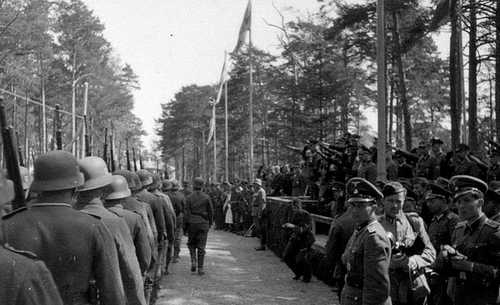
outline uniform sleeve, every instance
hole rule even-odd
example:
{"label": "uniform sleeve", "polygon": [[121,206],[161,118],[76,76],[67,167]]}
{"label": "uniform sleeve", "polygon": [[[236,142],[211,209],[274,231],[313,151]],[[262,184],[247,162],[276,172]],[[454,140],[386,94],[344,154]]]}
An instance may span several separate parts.
{"label": "uniform sleeve", "polygon": [[100,293],[100,297],[102,304],[111,305],[119,305],[126,304],[126,300],[119,267],[118,256],[114,241],[110,233],[104,226],[104,224],[99,223],[94,225],[96,230],[95,234],[96,234],[94,242],[95,254],[93,265],[93,269],[95,276],[96,283]]}
{"label": "uniform sleeve", "polygon": [[390,249],[388,241],[378,234],[374,233],[368,235],[364,245],[363,269],[365,274],[363,278],[363,288],[362,295],[363,305],[372,305],[385,304],[390,297],[390,282],[389,275]]}
{"label": "uniform sleeve", "polygon": [[412,227],[417,232],[415,232],[421,240],[424,246],[424,248],[421,254],[411,256],[411,260],[413,260],[416,264],[417,269],[422,269],[431,266],[434,262],[436,258],[436,251],[433,246],[431,242],[428,234],[425,228],[425,225],[421,217],[408,217],[408,221],[412,223]]}
{"label": "uniform sleeve", "polygon": [[134,238],[134,242],[136,249],[136,253],[142,275],[146,272],[150,266],[152,253],[151,252],[151,247],[146,231],[146,226],[142,218],[138,217],[137,218],[135,231]]}
{"label": "uniform sleeve", "polygon": [[163,205],[159,200],[155,198],[155,202],[151,206],[156,225],[156,226],[158,233],[158,238],[157,236],[158,241],[162,241],[167,233],[165,218],[164,212]]}
{"label": "uniform sleeve", "polygon": [[19,292],[17,305],[63,305],[59,292],[50,272],[42,261],[36,261],[33,269],[26,273],[21,285]]}
{"label": "uniform sleeve", "polygon": [[165,222],[167,238],[169,241],[173,241],[174,237],[175,223],[175,219],[172,217],[175,217],[175,212],[173,216],[169,210],[167,200],[170,200],[167,198],[159,198],[162,202],[163,211]]}

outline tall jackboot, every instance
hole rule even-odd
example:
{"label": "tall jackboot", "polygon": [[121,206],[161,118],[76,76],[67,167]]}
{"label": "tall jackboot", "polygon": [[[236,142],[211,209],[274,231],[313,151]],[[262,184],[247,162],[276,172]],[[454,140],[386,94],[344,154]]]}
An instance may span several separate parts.
{"label": "tall jackboot", "polygon": [[197,260],[196,253],[196,249],[191,249],[191,248],[189,249],[191,260],[191,272],[196,272]]}
{"label": "tall jackboot", "polygon": [[198,273],[200,276],[205,274],[205,273],[203,269],[204,263],[204,258],[205,254],[203,250],[198,249]]}

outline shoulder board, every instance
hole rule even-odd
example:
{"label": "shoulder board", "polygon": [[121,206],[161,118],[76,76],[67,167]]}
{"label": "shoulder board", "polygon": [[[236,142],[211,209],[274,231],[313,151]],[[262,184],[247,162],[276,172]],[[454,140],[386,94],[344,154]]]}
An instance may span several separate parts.
{"label": "shoulder board", "polygon": [[85,211],[81,211],[84,213],[95,218],[99,220],[101,220],[101,217],[98,215],[91,212]]}
{"label": "shoulder board", "polygon": [[377,226],[378,222],[375,221],[375,222],[370,223],[366,228],[367,232],[371,233],[375,233],[377,230]]}
{"label": "shoulder board", "polygon": [[122,218],[124,217],[124,213],[121,211],[113,209],[108,209],[110,212],[117,216]]}
{"label": "shoulder board", "polygon": [[26,210],[27,210],[27,207],[22,207],[18,208],[8,213],[3,216],[2,215],[2,219],[7,219],[13,216],[14,215]]}
{"label": "shoulder board", "polygon": [[489,219],[487,219],[485,223],[485,225],[487,225],[495,229],[498,229],[496,228],[500,227],[500,223],[497,222],[493,220]]}
{"label": "shoulder board", "polygon": [[8,244],[5,244],[3,245],[5,249],[10,250],[10,251],[15,253],[20,254],[31,259],[38,259],[37,255],[34,253],[29,251],[19,250],[14,248]]}
{"label": "shoulder board", "polygon": [[460,221],[462,222],[458,222],[455,228],[456,229],[462,228],[466,226],[467,222],[465,221]]}

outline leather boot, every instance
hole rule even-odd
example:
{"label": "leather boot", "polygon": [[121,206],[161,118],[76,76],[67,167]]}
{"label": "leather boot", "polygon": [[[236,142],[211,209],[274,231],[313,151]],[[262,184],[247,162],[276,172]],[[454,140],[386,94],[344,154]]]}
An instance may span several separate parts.
{"label": "leather boot", "polygon": [[204,263],[204,258],[205,254],[200,252],[198,249],[198,275],[204,275],[205,273],[203,269]]}
{"label": "leather boot", "polygon": [[191,272],[196,272],[197,260],[196,253],[196,249],[189,249],[191,260]]}

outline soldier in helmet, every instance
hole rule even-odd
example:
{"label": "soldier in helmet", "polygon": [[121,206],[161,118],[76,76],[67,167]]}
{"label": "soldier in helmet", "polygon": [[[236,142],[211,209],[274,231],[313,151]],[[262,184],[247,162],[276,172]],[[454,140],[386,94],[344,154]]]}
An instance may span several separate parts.
{"label": "soldier in helmet", "polygon": [[137,175],[140,180],[141,188],[135,195],[138,200],[149,204],[153,213],[157,231],[157,244],[158,254],[157,259],[151,271],[151,277],[153,280],[153,289],[151,295],[150,304],[154,304],[157,299],[157,294],[159,290],[162,270],[168,243],[167,224],[166,220],[167,218],[163,202],[155,195],[148,191],[148,189],[153,183],[153,176],[148,170],[138,170]]}
{"label": "soldier in helmet", "polygon": [[160,191],[161,184],[161,180],[159,174],[153,174],[153,183],[148,187],[148,191],[155,195],[161,202],[164,210],[166,228],[167,232],[167,241],[166,250],[164,253],[164,258],[162,262],[163,268],[163,272],[168,275],[168,267],[171,260],[172,256],[174,241],[176,221],[176,217],[173,205],[168,195],[167,195]]}
{"label": "soldier in helmet", "polygon": [[76,194],[76,188],[83,183],[83,179],[79,171],[77,162],[72,154],[61,151],[53,151],[36,158],[34,166],[34,179],[30,189],[38,193],[38,197],[29,209],[21,208],[8,215],[4,216],[3,226],[4,230],[4,241],[16,248],[33,252],[45,263],[52,274],[60,292],[64,304],[68,305],[77,304],[96,304],[97,290],[102,304],[126,304],[125,294],[121,279],[117,251],[113,244],[113,239],[109,232],[100,219],[88,215],[72,208]]}
{"label": "soldier in helmet", "polygon": [[113,175],[113,179],[110,185],[111,193],[106,196],[104,206],[109,210],[125,220],[129,228],[135,248],[138,262],[141,270],[141,274],[145,274],[149,268],[152,256],[151,251],[151,246],[144,221],[139,212],[135,212],[124,209],[122,204],[125,199],[130,197],[131,193],[126,180],[123,176],[117,175]]}
{"label": "soldier in helmet", "polygon": [[345,285],[342,290],[341,297],[341,305],[368,304],[380,304],[387,305],[391,304],[390,295],[389,265],[391,253],[391,246],[388,238],[383,228],[376,218],[377,203],[383,196],[375,186],[363,178],[351,178],[346,185],[348,202],[351,207],[352,217],[356,225],[356,229],[349,240],[345,251],[342,256],[342,260],[346,266],[347,272],[345,279]]}
{"label": "soldier in helmet", "polygon": [[113,175],[120,175],[127,179],[127,183],[132,194],[132,196],[124,198],[120,201],[125,209],[138,213],[141,215],[146,225],[146,229],[148,233],[148,237],[151,249],[151,262],[148,268],[148,271],[145,276],[144,282],[145,296],[146,300],[150,300],[153,288],[153,270],[158,258],[157,231],[152,211],[150,205],[140,201],[135,198],[135,194],[141,190],[142,186],[139,178],[135,172],[124,170],[118,170],[113,173]]}
{"label": "soldier in helmet", "polygon": [[179,191],[179,185],[178,181],[174,180],[170,183],[171,187],[167,193],[171,200],[176,214],[176,224],[174,242],[174,249],[173,262],[176,263],[179,259],[181,239],[183,234],[182,231],[185,206],[186,199],[183,193]]}
{"label": "soldier in helmet", "polygon": [[[4,305],[34,305],[38,304],[43,305],[61,305],[63,304],[56,285],[50,272],[42,261],[37,258],[32,252],[16,250],[7,244],[2,244],[0,248],[0,288],[0,299]],[[3,171],[0,175],[0,206],[4,205],[14,198],[14,190],[12,181],[6,179]],[[0,220],[0,227],[2,223]]]}
{"label": "soldier in helmet", "polygon": [[454,195],[453,200],[457,202],[460,221],[456,226],[450,245],[443,245],[436,264],[438,270],[452,277],[450,281],[449,290],[455,305],[461,305],[472,304],[477,305],[498,304],[499,293],[500,245],[500,224],[487,218],[483,212],[484,196],[488,188],[486,182],[471,176],[462,175],[451,177],[450,182]]}
{"label": "soldier in helmet", "polygon": [[127,304],[145,305],[144,287],[139,264],[135,255],[136,251],[131,235],[130,231],[123,217],[111,212],[105,208],[102,200],[108,193],[108,188],[113,181],[113,177],[108,171],[106,164],[103,159],[96,157],[87,157],[78,161],[80,170],[84,177],[84,183],[78,190],[78,199],[75,208],[94,217],[98,217],[105,225],[113,237],[118,254],[121,276],[127,299]]}
{"label": "soldier in helmet", "polygon": [[213,222],[213,207],[210,197],[202,191],[204,184],[203,178],[195,178],[193,184],[193,193],[186,197],[186,201],[184,223],[184,231],[187,232],[188,238],[188,243],[187,243],[191,258],[191,272],[196,272],[197,269],[199,275],[204,275],[204,260],[206,243],[209,229]]}

